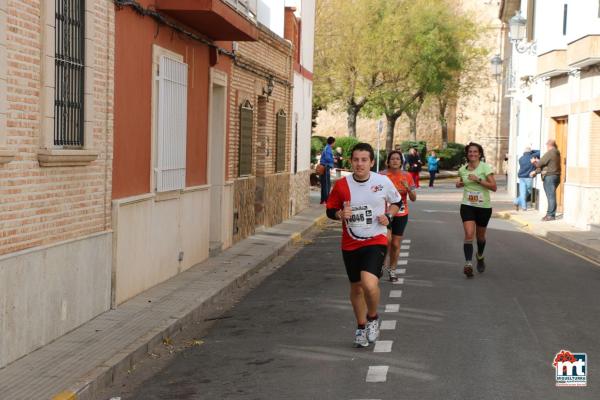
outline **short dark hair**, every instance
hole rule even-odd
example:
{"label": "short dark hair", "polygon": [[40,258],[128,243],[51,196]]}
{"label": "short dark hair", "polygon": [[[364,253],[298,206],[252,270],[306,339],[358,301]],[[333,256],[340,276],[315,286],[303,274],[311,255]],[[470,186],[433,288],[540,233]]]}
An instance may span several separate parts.
{"label": "short dark hair", "polygon": [[475,147],[477,148],[480,154],[480,160],[484,160],[485,159],[483,147],[479,144],[474,142],[471,142],[466,145],[464,150],[465,152],[465,156],[467,159],[468,161],[468,156],[469,148],[474,146]]}
{"label": "short dark hair", "polygon": [[332,144],[335,142],[335,138],[331,136],[327,138],[327,144],[331,145]]}
{"label": "short dark hair", "polygon": [[371,145],[367,143],[362,142],[355,145],[354,145],[351,151],[351,160],[353,157],[353,153],[356,151],[365,151],[369,152],[371,162],[372,161],[376,158],[375,157],[374,151]]}
{"label": "short dark hair", "polygon": [[401,151],[397,150],[393,150],[388,154],[386,164],[389,165],[390,161],[392,155],[397,154],[400,156],[401,163],[404,163],[404,157]]}

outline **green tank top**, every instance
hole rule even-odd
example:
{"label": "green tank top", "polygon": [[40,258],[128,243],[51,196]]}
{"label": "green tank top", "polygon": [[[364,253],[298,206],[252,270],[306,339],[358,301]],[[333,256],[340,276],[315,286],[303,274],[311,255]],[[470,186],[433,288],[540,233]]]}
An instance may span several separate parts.
{"label": "green tank top", "polygon": [[464,187],[462,204],[484,208],[491,208],[490,190],[484,187],[477,182],[472,181],[467,178],[471,174],[477,175],[476,176],[484,181],[490,174],[493,174],[493,170],[491,166],[481,161],[475,170],[468,170],[467,165],[463,165],[458,172],[460,178],[464,184]]}

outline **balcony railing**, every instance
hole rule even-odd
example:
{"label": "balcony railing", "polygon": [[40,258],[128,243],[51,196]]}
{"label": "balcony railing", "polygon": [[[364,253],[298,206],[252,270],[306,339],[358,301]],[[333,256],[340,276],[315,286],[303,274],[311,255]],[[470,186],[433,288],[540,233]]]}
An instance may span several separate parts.
{"label": "balcony railing", "polygon": [[257,0],[223,0],[244,15],[247,16],[253,20],[256,20],[257,16]]}

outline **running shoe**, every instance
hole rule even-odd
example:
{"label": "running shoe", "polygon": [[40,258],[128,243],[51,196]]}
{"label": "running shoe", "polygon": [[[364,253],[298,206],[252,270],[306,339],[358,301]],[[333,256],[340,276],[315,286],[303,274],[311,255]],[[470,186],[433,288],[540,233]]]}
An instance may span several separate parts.
{"label": "running shoe", "polygon": [[473,277],[473,271],[472,264],[469,262],[465,264],[464,269],[464,273],[468,279]]}
{"label": "running shoe", "polygon": [[379,319],[374,319],[376,320],[368,321],[368,322],[366,326],[366,331],[368,342],[374,342],[378,339],[379,333]]}
{"label": "running shoe", "polygon": [[390,282],[397,282],[398,280],[398,278],[396,274],[396,271],[392,269],[388,269],[388,274]]}
{"label": "running shoe", "polygon": [[354,346],[359,348],[363,347],[367,347],[369,346],[369,342],[367,338],[367,329],[357,329],[355,335]]}
{"label": "running shoe", "polygon": [[485,264],[485,259],[486,258],[477,256],[477,263],[476,267],[478,272],[481,273],[483,273],[485,269],[486,265]]}

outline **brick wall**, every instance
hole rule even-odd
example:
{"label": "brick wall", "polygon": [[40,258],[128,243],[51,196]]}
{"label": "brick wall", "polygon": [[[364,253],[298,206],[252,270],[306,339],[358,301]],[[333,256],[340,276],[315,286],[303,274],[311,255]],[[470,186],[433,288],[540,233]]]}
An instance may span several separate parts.
{"label": "brick wall", "polygon": [[[85,166],[69,167],[40,167],[37,156],[43,140],[42,123],[43,104],[42,85],[44,39],[43,34],[43,3],[39,1],[10,1],[7,8],[6,45],[7,82],[6,97],[7,106],[6,131],[6,148],[17,152],[15,160],[0,167],[0,254],[5,254],[35,246],[49,244],[110,229],[110,207],[112,148],[113,51],[114,5],[111,1],[86,2],[92,6],[94,36],[93,55],[93,81],[87,84],[93,89],[93,104],[87,105],[94,114],[92,142],[90,148],[99,152],[99,158]],[[45,109],[52,109],[52,104]]]}
{"label": "brick wall", "polygon": [[[292,66],[292,47],[288,42],[278,37],[263,26],[259,26],[259,39],[255,42],[238,42],[237,59],[232,68],[230,91],[230,113],[228,159],[228,179],[236,181],[235,185],[234,206],[238,214],[239,231],[234,234],[234,242],[254,233],[254,225],[270,225],[280,222],[289,216],[289,179],[291,146],[292,94],[293,71]],[[250,179],[239,180],[239,109],[247,101],[252,105],[254,112],[252,173]],[[287,116],[285,170],[286,174],[275,174],[276,150],[276,115],[282,109]],[[274,87],[271,96],[265,96],[263,90],[267,85],[269,75],[273,78]]]}

